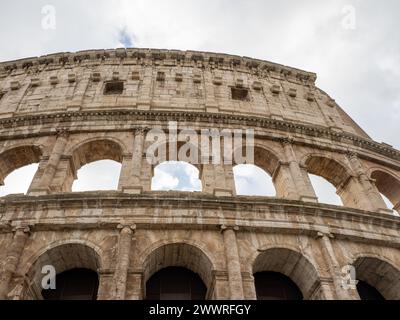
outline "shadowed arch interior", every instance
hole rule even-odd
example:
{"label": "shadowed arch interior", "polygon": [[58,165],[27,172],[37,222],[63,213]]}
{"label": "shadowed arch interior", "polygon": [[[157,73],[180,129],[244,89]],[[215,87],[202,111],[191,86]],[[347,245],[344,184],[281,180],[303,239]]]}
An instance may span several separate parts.
{"label": "shadowed arch interior", "polygon": [[315,175],[320,176],[324,178],[337,188],[342,184],[346,182],[349,177],[350,176],[345,167],[338,162],[332,159],[326,157],[318,156],[311,156],[306,160],[305,164],[307,168],[308,173]]}
{"label": "shadowed arch interior", "polygon": [[101,267],[100,257],[95,250],[83,244],[72,243],[68,244],[63,244],[50,249],[41,254],[37,260],[33,264],[27,274],[29,281],[26,285],[25,292],[27,298],[34,299],[42,299],[41,292],[41,282],[43,277],[42,270],[43,266],[50,265],[55,268],[56,274],[60,274],[66,271],[76,269],[84,269],[91,270],[95,272]]}
{"label": "shadowed arch interior", "polygon": [[374,288],[387,300],[400,300],[400,271],[388,262],[379,259],[374,257],[360,257],[355,261],[353,265],[356,270],[356,276],[357,280],[361,280]]}
{"label": "shadowed arch interior", "polygon": [[42,153],[40,148],[32,145],[22,146],[10,149],[0,154],[0,186],[4,180],[10,173],[19,168],[35,163],[39,163]]}
{"label": "shadowed arch interior", "polygon": [[146,283],[154,274],[162,269],[169,267],[182,267],[190,270],[199,275],[206,287],[209,289],[212,282],[213,265],[205,253],[195,246],[183,243],[175,243],[173,244],[167,244],[157,248],[149,254],[144,263],[144,283]]}
{"label": "shadowed arch interior", "polygon": [[371,173],[371,178],[375,180],[376,187],[378,188],[379,192],[383,194],[399,211],[400,209],[400,180],[396,178],[392,175],[383,171],[376,170]]}
{"label": "shadowed arch interior", "polygon": [[121,146],[117,143],[111,140],[105,139],[100,139],[85,143],[74,150],[72,156],[74,165],[76,171],[84,165],[97,161],[102,160],[113,160],[117,162],[122,162],[122,158],[123,152]]}
{"label": "shadowed arch interior", "polygon": [[[282,274],[290,278],[297,286],[300,290],[304,298],[307,299],[311,298],[319,283],[319,277],[317,271],[308,259],[298,252],[284,248],[271,248],[259,254],[253,265],[253,274],[264,272],[274,272]],[[257,289],[257,282],[256,287]]]}

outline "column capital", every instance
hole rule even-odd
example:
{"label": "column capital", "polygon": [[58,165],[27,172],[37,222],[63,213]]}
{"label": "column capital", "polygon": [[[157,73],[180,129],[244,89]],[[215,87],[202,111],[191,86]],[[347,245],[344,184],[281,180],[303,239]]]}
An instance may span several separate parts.
{"label": "column capital", "polygon": [[119,229],[121,233],[130,234],[134,233],[136,230],[136,224],[129,225],[125,224],[119,224],[117,227],[118,231]]}
{"label": "column capital", "polygon": [[220,227],[222,234],[225,231],[229,230],[238,231],[239,231],[239,226],[237,225],[221,225],[221,227]]}
{"label": "column capital", "polygon": [[134,127],[132,128],[135,136],[138,135],[143,135],[147,133],[147,132],[151,130],[150,129],[149,127]]}
{"label": "column capital", "polygon": [[290,136],[286,137],[284,137],[279,139],[281,143],[285,146],[289,145],[293,145],[294,143],[294,138]]}
{"label": "column capital", "polygon": [[13,233],[17,233],[30,234],[31,230],[31,227],[29,226],[14,226],[12,229]]}
{"label": "column capital", "polygon": [[68,138],[70,133],[69,134],[69,129],[67,128],[57,128],[56,132],[57,138],[60,137],[64,138]]}
{"label": "column capital", "polygon": [[316,237],[317,239],[322,238],[334,239],[334,235],[331,233],[330,232],[326,232],[318,231],[316,235]]}

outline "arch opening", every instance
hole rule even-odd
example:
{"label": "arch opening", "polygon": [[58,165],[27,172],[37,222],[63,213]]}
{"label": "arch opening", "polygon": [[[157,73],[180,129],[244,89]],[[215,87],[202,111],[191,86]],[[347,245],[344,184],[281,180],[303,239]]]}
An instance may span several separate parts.
{"label": "arch opening", "polygon": [[400,271],[388,262],[372,257],[360,257],[355,261],[354,265],[356,273],[356,277],[359,282],[357,289],[361,299],[379,299],[383,298],[389,300],[400,300]]}
{"label": "arch opening", "polygon": [[32,163],[34,164],[27,165],[19,168],[11,172],[4,180],[4,185],[0,187],[0,197],[12,194],[26,194],[36,173],[38,169],[39,165],[38,163]]}
{"label": "arch opening", "polygon": [[359,295],[361,300],[385,300],[384,298],[376,288],[370,285],[366,282],[361,280],[358,280],[357,287],[357,291]]}
{"label": "arch opening", "polygon": [[202,183],[199,177],[200,173],[199,169],[195,166],[187,162],[179,161],[169,161],[161,163],[154,168],[154,174],[152,180],[151,191],[177,191],[198,192],[202,192]]}
{"label": "arch opening", "polygon": [[10,149],[4,152],[0,156],[0,196],[11,194],[21,193],[26,194],[33,179],[38,169],[40,160],[42,153],[39,147],[35,146],[22,146]]}
{"label": "arch opening", "polygon": [[[93,299],[97,297],[98,281],[98,276],[97,271],[101,266],[100,258],[96,251],[87,245],[76,243],[66,243],[47,250],[38,257],[34,262],[27,273],[27,280],[25,284],[23,295],[23,299],[42,299],[46,298],[61,299],[66,299],[75,297],[81,299]],[[45,266],[50,266],[54,269],[56,276],[56,291],[51,292],[43,289],[42,284],[43,275],[42,271]],[[60,278],[60,289],[64,288],[67,292],[59,292],[57,288],[57,282]],[[84,284],[78,284],[77,281],[83,277],[88,279]]]}
{"label": "arch opening", "polygon": [[81,268],[76,268],[74,269],[68,270],[56,275],[56,287],[54,290],[50,289],[42,289],[41,293],[44,300],[97,300],[97,295],[99,283],[98,274],[92,270]]}
{"label": "arch opening", "polygon": [[237,195],[260,196],[267,196],[276,197],[276,192],[275,187],[273,183],[272,178],[266,171],[255,165],[249,164],[241,164],[234,167],[233,169],[236,191]]}
{"label": "arch opening", "polygon": [[[199,293],[203,293],[204,300],[212,294],[208,291],[212,285],[213,268],[212,263],[206,254],[200,249],[192,245],[181,243],[174,243],[161,246],[151,252],[146,258],[144,262],[144,283],[146,283],[146,291],[148,283],[151,288],[159,288],[156,283],[162,279],[166,279],[165,276],[169,271],[173,275],[177,275],[178,277],[174,285],[178,286],[178,281],[180,288],[187,288],[192,281],[194,281],[196,297],[199,297]],[[187,275],[186,278],[179,278],[179,273],[176,273],[176,269],[165,269],[171,267],[178,268],[184,268]],[[202,287],[197,280],[201,280],[206,289],[205,291],[197,290]],[[162,273],[155,278],[155,284],[150,281],[158,272],[164,270]],[[149,297],[145,291],[144,296],[148,298],[155,292],[151,291]],[[186,297],[189,297],[186,289]],[[174,292],[177,294],[180,292]]]}
{"label": "arch opening", "polygon": [[118,184],[122,163],[123,152],[121,146],[115,141],[103,139],[104,140],[96,140],[85,143],[74,150],[72,154],[72,165],[71,169],[72,179],[66,179],[66,183],[65,190],[82,191],[115,190],[118,188]]}
{"label": "arch opening", "polygon": [[303,300],[303,296],[300,290],[296,284],[288,277],[280,273],[276,272],[259,272],[254,275],[257,297],[258,300]]}
{"label": "arch opening", "polygon": [[330,204],[341,205],[345,204],[345,199],[343,197],[338,191],[342,189],[347,183],[351,177],[351,176],[345,167],[337,161],[323,156],[311,155],[306,159],[305,164],[309,176],[315,192],[321,202]]}
{"label": "arch opening", "polygon": [[83,166],[78,170],[77,175],[78,178],[73,182],[72,189],[73,192],[91,191],[104,190],[117,190],[118,186],[121,169],[121,163],[111,160],[100,160],[88,164]]}
{"label": "arch opening", "polygon": [[329,181],[322,177],[317,175],[309,174],[309,177],[315,193],[318,199],[318,202],[327,204],[331,204],[341,206],[343,206],[343,203],[341,197],[337,195],[336,189],[334,185],[332,185]]}
{"label": "arch opening", "polygon": [[391,209],[398,214],[400,210],[400,180],[388,173],[380,170],[376,170],[371,173],[371,178],[375,180],[375,184],[377,188],[389,209]]}
{"label": "arch opening", "polygon": [[180,267],[168,267],[162,269],[153,275],[146,283],[146,300],[205,300],[207,291],[207,288],[199,275],[188,269]]}
{"label": "arch opening", "polygon": [[319,288],[319,277],[315,268],[308,259],[298,252],[284,248],[271,248],[259,254],[254,262],[253,267],[257,297],[261,299],[278,299],[283,300],[287,298],[296,299],[311,299],[320,295]]}

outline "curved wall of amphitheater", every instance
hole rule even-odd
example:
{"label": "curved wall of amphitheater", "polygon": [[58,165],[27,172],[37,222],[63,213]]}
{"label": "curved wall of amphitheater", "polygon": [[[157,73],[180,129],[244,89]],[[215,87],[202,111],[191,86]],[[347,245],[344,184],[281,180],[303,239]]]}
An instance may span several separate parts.
{"label": "curved wall of amphitheater", "polygon": [[[294,281],[306,299],[360,299],[356,289],[343,287],[342,267],[355,266],[357,277],[375,287],[387,299],[400,299],[400,218],[387,208],[380,194],[385,195],[400,210],[400,152],[386,144],[374,142],[325,92],[315,86],[316,74],[260,60],[222,54],[140,49],[117,49],[58,54],[9,62],[0,63],[0,182],[14,170],[31,163],[40,163],[27,195],[10,195],[0,199],[0,258],[1,264],[0,299],[41,299],[42,265],[54,265],[58,272],[80,267],[95,270],[99,276],[98,299],[144,299],[147,280],[158,271],[167,266],[185,267],[199,274],[207,288],[207,299],[256,299],[254,273],[264,271],[280,272]],[[232,164],[198,164],[203,192],[153,192],[150,187],[154,166],[145,161],[146,133],[153,128],[168,130],[168,121],[177,121],[178,128],[209,129],[255,129],[255,164],[271,174],[277,193],[276,197],[236,196]],[[71,188],[78,169],[92,161],[110,159],[122,163],[118,190],[72,193]],[[325,205],[318,202],[307,173],[322,176],[335,186],[344,206]]]}

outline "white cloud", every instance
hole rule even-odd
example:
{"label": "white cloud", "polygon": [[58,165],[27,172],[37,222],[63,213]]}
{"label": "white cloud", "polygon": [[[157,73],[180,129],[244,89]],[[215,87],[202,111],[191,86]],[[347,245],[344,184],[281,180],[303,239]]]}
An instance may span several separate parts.
{"label": "white cloud", "polygon": [[245,165],[241,164],[234,167],[233,171],[234,171],[236,191],[237,195],[264,196],[275,196],[276,192],[273,184],[272,179],[265,171],[258,167],[253,165]]}
{"label": "white cloud", "polygon": [[78,179],[74,181],[72,188],[73,192],[87,191],[104,190],[117,190],[121,168],[121,164],[115,161],[109,160],[102,160],[100,161],[93,162],[82,167],[77,173]]}

